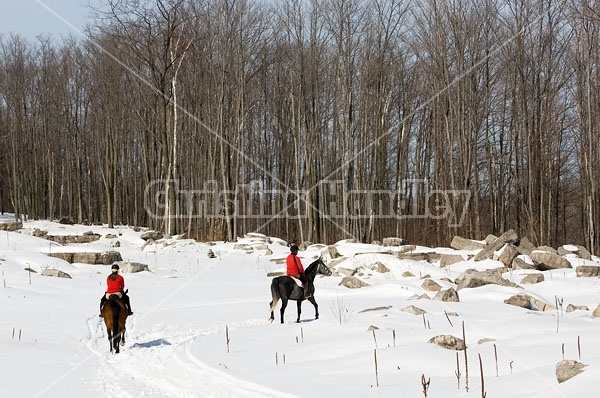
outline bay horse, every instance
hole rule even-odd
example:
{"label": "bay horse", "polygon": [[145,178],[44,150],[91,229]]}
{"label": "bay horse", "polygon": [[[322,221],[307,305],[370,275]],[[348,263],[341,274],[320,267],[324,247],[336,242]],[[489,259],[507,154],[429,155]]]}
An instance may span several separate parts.
{"label": "bay horse", "polygon": [[[273,322],[274,318],[274,309],[281,298],[282,304],[280,311],[281,319],[281,323],[284,324],[284,313],[289,300],[293,300],[297,301],[297,322],[300,323],[301,307],[302,300],[305,300],[304,293],[304,289],[297,284],[290,276],[284,275],[273,278],[271,285],[272,300],[270,303],[270,310],[271,314],[269,322]],[[309,265],[305,272],[305,274],[309,281],[309,285],[308,290],[310,294],[308,301],[312,303],[315,309],[315,319],[319,319],[318,305],[314,297],[314,280],[317,274],[322,274],[328,276],[332,274],[331,270],[324,264],[322,258],[319,258]]]}
{"label": "bay horse", "polygon": [[119,345],[124,345],[125,343],[126,320],[128,316],[128,311],[123,301],[116,294],[112,294],[102,309],[102,314],[106,326],[110,348],[110,352],[120,353]]}

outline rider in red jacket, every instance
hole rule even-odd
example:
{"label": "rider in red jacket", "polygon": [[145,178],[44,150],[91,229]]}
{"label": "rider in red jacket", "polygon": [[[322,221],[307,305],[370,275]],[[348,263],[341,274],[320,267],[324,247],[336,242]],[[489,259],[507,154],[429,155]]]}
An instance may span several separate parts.
{"label": "rider in red jacket", "polygon": [[100,306],[100,317],[102,317],[102,309],[105,303],[109,298],[110,296],[114,294],[121,298],[125,304],[128,310],[128,314],[131,315],[133,314],[131,307],[129,296],[125,292],[125,286],[124,279],[118,272],[120,267],[116,264],[113,264],[111,268],[111,274],[107,278],[107,289],[104,295],[102,296]]}
{"label": "rider in red jacket", "polygon": [[305,298],[310,297],[310,293],[308,289],[308,285],[309,281],[304,272],[304,268],[303,267],[300,259],[297,255],[299,249],[297,245],[293,245],[289,248],[291,252],[286,259],[286,265],[287,267],[286,274],[293,277],[300,279],[303,285]]}

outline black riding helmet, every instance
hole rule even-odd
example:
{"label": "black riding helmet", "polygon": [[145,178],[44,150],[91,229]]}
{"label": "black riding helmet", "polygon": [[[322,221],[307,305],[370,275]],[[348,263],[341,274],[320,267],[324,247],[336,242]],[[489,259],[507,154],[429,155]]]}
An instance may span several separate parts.
{"label": "black riding helmet", "polygon": [[113,271],[117,271],[121,268],[117,265],[119,264],[113,264],[111,268],[112,271],[115,272]]}
{"label": "black riding helmet", "polygon": [[299,249],[297,245],[292,245],[290,248],[290,252],[293,253],[299,252],[298,251]]}

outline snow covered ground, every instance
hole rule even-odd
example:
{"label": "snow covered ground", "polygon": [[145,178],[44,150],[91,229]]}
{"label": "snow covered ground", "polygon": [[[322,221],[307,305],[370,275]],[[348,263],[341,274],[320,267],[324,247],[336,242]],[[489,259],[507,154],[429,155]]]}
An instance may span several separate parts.
{"label": "snow covered ground", "polygon": [[[445,268],[419,261],[403,260],[383,252],[390,248],[340,241],[335,248],[348,258],[337,267],[364,269],[363,280],[371,285],[357,290],[339,286],[342,276],[318,277],[315,282],[320,319],[314,321],[314,307],[304,301],[301,324],[295,323],[296,307],[292,301],[286,311],[286,324],[275,322],[269,325],[270,271],[281,271],[289,248],[276,238],[269,245],[271,256],[264,249],[251,251],[233,247],[240,243],[254,244],[253,238],[211,245],[183,239],[166,239],[148,246],[131,227],[64,225],[47,221],[27,221],[19,232],[0,231],[0,397],[424,397],[422,379],[430,382],[426,397],[482,397],[481,359],[486,397],[596,397],[600,372],[599,319],[590,315],[600,302],[600,279],[576,277],[574,269],[544,272],[546,282],[516,288],[493,285],[459,290],[460,303],[415,298],[425,293],[420,276],[427,274],[445,288],[452,286],[450,282],[468,268],[485,269],[499,267],[498,261],[464,261]],[[98,316],[98,307],[110,266],[70,263],[45,255],[49,252],[118,250],[125,261],[146,263],[151,271],[124,275],[135,315],[129,318],[125,347],[119,355],[110,354],[103,322]],[[504,300],[522,291],[551,304],[562,299],[564,309],[569,304],[588,306],[589,310],[537,312],[505,304]],[[102,236],[97,242],[65,246],[32,236],[35,227],[53,234],[73,235],[91,231]],[[427,342],[441,333],[462,337],[463,322],[468,349],[468,392],[464,351],[451,351]],[[562,358],[576,360],[588,365],[583,373],[559,385],[554,368]],[[305,267],[322,252],[323,247],[316,245],[299,253]],[[50,267],[70,274],[71,279],[42,276],[41,271]],[[424,315],[413,315],[400,310],[411,305],[427,311]],[[518,284],[528,270],[503,274]],[[369,270],[378,261],[391,270],[385,274]],[[417,251],[451,252],[446,248],[417,247]],[[572,258],[574,268],[583,260]],[[209,259],[209,249],[218,256]],[[402,276],[407,270],[416,276]],[[456,375],[458,357],[460,379]]]}

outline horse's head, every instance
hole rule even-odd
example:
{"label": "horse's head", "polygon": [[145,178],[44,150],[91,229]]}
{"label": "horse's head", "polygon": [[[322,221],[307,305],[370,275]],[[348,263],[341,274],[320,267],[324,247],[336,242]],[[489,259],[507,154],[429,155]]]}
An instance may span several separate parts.
{"label": "horse's head", "polygon": [[323,257],[319,257],[316,262],[317,262],[317,274],[321,274],[326,276],[330,276],[332,273],[332,271],[327,267],[322,258]]}

